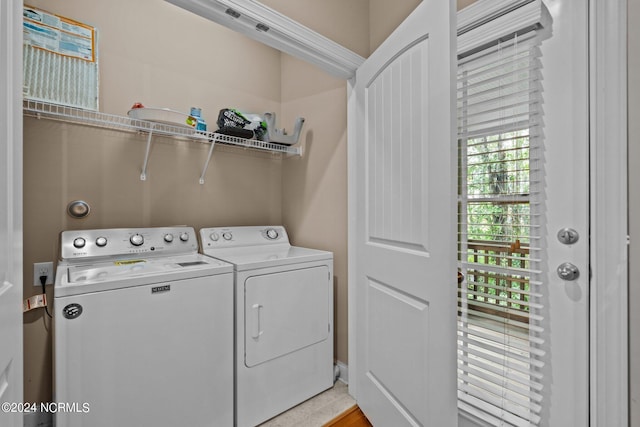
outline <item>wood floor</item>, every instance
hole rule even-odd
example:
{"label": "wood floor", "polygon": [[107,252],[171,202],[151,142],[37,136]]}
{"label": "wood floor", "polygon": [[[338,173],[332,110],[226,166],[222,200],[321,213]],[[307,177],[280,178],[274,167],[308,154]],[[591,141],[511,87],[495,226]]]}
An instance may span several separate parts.
{"label": "wood floor", "polygon": [[349,409],[338,416],[331,421],[323,425],[323,427],[372,427],[372,425],[365,416],[357,405],[355,405]]}

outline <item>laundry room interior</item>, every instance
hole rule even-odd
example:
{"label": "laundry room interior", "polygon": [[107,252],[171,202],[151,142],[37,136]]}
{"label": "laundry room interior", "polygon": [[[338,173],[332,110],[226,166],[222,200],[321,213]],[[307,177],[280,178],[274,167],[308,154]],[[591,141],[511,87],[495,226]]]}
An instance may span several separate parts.
{"label": "laundry room interior", "polygon": [[[236,108],[251,112],[275,112],[281,126],[291,127],[297,115],[307,119],[300,139],[305,153],[300,157],[277,158],[270,153],[216,146],[203,186],[197,182],[210,146],[196,142],[157,137],[151,151],[146,182],[139,179],[145,152],[147,136],[28,117],[24,121],[24,226],[24,284],[33,284],[32,263],[59,259],[59,235],[62,230],[187,225],[195,228],[250,225],[284,225],[294,244],[333,251],[335,259],[335,358],[347,364],[347,224],[346,147],[347,111],[345,82],[305,63],[166,2],[146,0],[134,2],[34,1],[27,4],[92,25],[99,29],[100,111],[124,116],[134,103],[187,112],[191,106],[201,107],[203,116],[213,128],[220,108]],[[365,57],[369,51],[369,1],[299,2],[275,1],[267,4],[332,37]],[[49,320],[39,310],[25,314],[25,401],[50,401],[52,397],[52,338]],[[72,219],[67,213],[68,202],[85,199],[92,211],[85,219]],[[39,292],[39,288],[25,285],[25,299]],[[403,19],[402,12],[394,8],[397,24]],[[415,2],[407,2],[405,13],[409,13]]]}
{"label": "laundry room interior", "polygon": [[[261,43],[163,0],[25,0],[24,4],[96,27],[99,70],[99,112],[125,117],[134,104],[187,112],[193,107],[198,107],[213,132],[220,109],[232,108],[251,113],[275,112],[278,126],[290,130],[298,117],[306,119],[299,140],[300,155],[288,155],[217,144],[203,176],[204,183],[199,182],[210,146],[199,141],[156,135],[149,153],[145,180],[140,177],[149,135],[44,118],[25,113],[23,125],[24,156],[23,183],[23,299],[42,293],[40,286],[34,286],[34,263],[53,261],[54,265],[60,258],[60,233],[66,230],[176,226],[185,225],[198,230],[209,227],[254,226],[284,226],[292,245],[333,252],[333,340],[334,362],[344,369],[349,367],[348,234],[348,86],[346,80],[333,76],[309,63]],[[418,5],[421,0],[260,0],[264,4],[366,58],[370,55]],[[42,310],[33,310],[24,314],[24,402],[50,402],[53,397],[53,323]],[[67,211],[70,201],[85,200],[91,211],[85,218],[73,218]],[[640,68],[638,51],[629,56],[631,67]],[[457,0],[458,11],[476,0]],[[635,422],[640,426],[640,409],[634,405]],[[640,357],[636,341],[632,337],[633,355]],[[47,298],[53,302],[53,286],[47,286]],[[639,372],[632,372],[634,380],[640,378]]]}

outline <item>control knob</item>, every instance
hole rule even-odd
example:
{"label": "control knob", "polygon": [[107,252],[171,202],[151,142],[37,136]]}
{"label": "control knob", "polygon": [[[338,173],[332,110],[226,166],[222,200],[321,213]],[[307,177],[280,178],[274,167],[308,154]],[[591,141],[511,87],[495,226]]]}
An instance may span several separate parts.
{"label": "control knob", "polygon": [[218,241],[220,236],[219,235],[217,232],[214,232],[210,234],[210,239],[213,241]]}
{"label": "control knob", "polygon": [[102,247],[106,246],[107,242],[107,238],[101,236],[97,238],[95,243],[98,247]]}
{"label": "control knob", "polygon": [[169,233],[164,236],[164,241],[168,243],[171,243],[173,241],[174,237],[172,234]]}
{"label": "control knob", "polygon": [[268,239],[274,240],[278,238],[279,236],[277,230],[271,228],[266,231],[266,235]]}
{"label": "control knob", "polygon": [[144,243],[144,239],[142,235],[138,234],[136,234],[130,237],[130,243],[135,246],[139,246],[143,244]]}
{"label": "control knob", "polygon": [[185,233],[180,234],[180,240],[184,242],[187,242],[189,239],[189,234],[187,232],[183,232]]}
{"label": "control knob", "polygon": [[86,240],[83,238],[79,237],[75,239],[74,238],[73,245],[74,247],[79,249],[84,247],[86,243]]}
{"label": "control knob", "polygon": [[232,239],[232,233],[230,232],[224,232],[222,236],[223,236],[224,239],[228,241]]}

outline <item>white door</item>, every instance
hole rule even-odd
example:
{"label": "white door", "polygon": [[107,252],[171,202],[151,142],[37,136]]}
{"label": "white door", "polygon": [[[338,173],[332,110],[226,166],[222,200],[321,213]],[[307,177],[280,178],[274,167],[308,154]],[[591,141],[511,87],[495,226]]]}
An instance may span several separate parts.
{"label": "white door", "polygon": [[[467,242],[473,242],[477,249],[462,250],[466,254],[472,254],[471,270],[464,270],[469,291],[462,302],[477,304],[474,313],[479,322],[470,322],[474,328],[481,328],[483,336],[475,333],[474,349],[490,341],[492,350],[463,363],[475,369],[482,366],[476,359],[500,354],[527,355],[525,368],[532,375],[519,377],[521,366],[506,370],[496,376],[486,376],[486,369],[473,372],[476,390],[490,391],[480,378],[496,379],[501,376],[507,380],[497,388],[502,394],[498,400],[493,399],[494,407],[508,408],[497,418],[508,419],[503,413],[517,414],[522,407],[530,407],[537,416],[530,418],[535,425],[581,427],[589,425],[589,308],[590,282],[589,253],[589,78],[588,35],[589,13],[587,3],[568,0],[550,0],[544,2],[549,19],[542,19],[543,28],[539,30],[539,50],[532,49],[530,67],[540,70],[528,75],[533,84],[528,88],[541,92],[540,97],[530,95],[527,100],[532,114],[528,117],[531,154],[526,169],[528,190],[521,192],[518,184],[499,185],[503,189],[487,194],[503,208],[525,195],[530,202],[528,210],[513,210],[509,221],[504,209],[492,211],[491,215],[501,217],[497,231],[490,231],[483,225],[491,220],[477,214],[467,216],[468,223],[483,223],[482,231],[468,232]],[[521,98],[507,98],[509,78],[489,69],[488,78],[495,83],[500,75],[501,98],[505,107],[488,104],[483,92],[482,108],[497,108],[501,113],[500,128],[524,119],[513,105]],[[482,144],[473,136],[474,149],[468,152],[469,167],[475,162],[477,181],[463,180],[478,203],[479,183],[490,177],[472,156]],[[508,277],[525,278],[527,269],[531,270],[530,296],[526,300],[535,304],[521,312],[523,298],[513,291],[515,283],[508,284]],[[481,161],[497,171],[501,163],[508,171],[495,182],[518,182],[518,162],[496,161],[493,155]],[[461,395],[461,401],[476,409],[491,401],[493,396],[467,392],[466,376],[461,376],[462,390],[478,400],[474,402]],[[523,230],[529,241],[517,250],[504,251],[494,248],[510,238],[517,238]],[[509,145],[507,137],[486,150],[505,158],[508,151],[519,152],[515,145]],[[480,106],[474,116],[466,117],[469,122],[481,122],[472,128],[471,136],[484,126],[490,129],[494,121],[488,121],[489,114],[478,115]],[[571,279],[560,279],[557,268],[567,262],[578,268],[579,275]],[[499,286],[509,287],[500,297],[488,298],[491,275],[500,279]],[[574,229],[579,239],[572,243],[561,243],[562,229]],[[515,216],[530,217],[520,224],[530,224],[530,230],[517,229]],[[526,52],[526,34],[521,34],[520,54]],[[528,266],[518,259],[525,254],[519,249],[526,249],[530,262]],[[512,268],[513,276],[506,274],[495,264]],[[527,313],[527,326],[517,319],[521,313]],[[502,43],[500,49],[507,59],[508,43]],[[461,342],[468,343],[469,330],[465,329]],[[493,333],[497,324],[503,338],[496,338]],[[509,320],[495,321],[497,311]],[[503,402],[517,402],[522,395],[520,408]],[[507,351],[494,344],[501,342],[511,348]],[[527,386],[518,391],[518,382],[523,380]],[[461,353],[471,347],[461,344]],[[474,90],[479,92],[476,73]],[[479,98],[466,100],[476,105]],[[475,295],[482,295],[483,301],[475,300]],[[520,71],[518,79],[529,73]],[[507,201],[502,195],[512,197],[512,202]],[[484,240],[488,234],[491,241]]]}
{"label": "white door", "polygon": [[[543,133],[545,186],[544,193],[546,208],[543,214],[543,241],[547,245],[543,255],[543,289],[545,293],[545,337],[546,361],[544,371],[543,426],[583,427],[589,425],[589,304],[590,282],[589,251],[589,106],[588,53],[589,45],[588,34],[589,14],[587,1],[556,0],[546,2],[552,21],[541,43]],[[574,264],[580,270],[580,276],[575,281],[566,281],[559,278],[556,270],[559,265],[566,262]],[[579,234],[578,242],[568,245],[561,243],[556,234],[565,227],[574,228]]]}
{"label": "white door", "polygon": [[[439,14],[425,1],[401,27],[370,57],[358,72],[351,101],[356,125],[349,136],[356,141],[350,152],[356,166],[351,175],[350,225],[357,230],[351,236],[353,294],[350,294],[355,345],[349,359],[352,367],[351,389],[365,413],[375,425],[455,425],[455,391],[450,390],[455,381],[450,361],[457,357],[451,348],[456,331],[446,307],[456,307],[449,290],[451,265],[443,255],[456,257],[448,243],[455,238],[447,214],[454,218],[456,213],[448,210],[457,189],[449,180],[453,174],[448,143],[456,140],[453,136],[433,137],[430,132],[449,130],[448,118],[432,114],[448,111],[448,101],[438,100],[431,84],[435,38],[428,32],[430,19]],[[540,426],[588,426],[589,360],[588,324],[589,294],[588,164],[589,160],[588,15],[587,3],[555,0],[546,2],[552,22],[545,26],[541,47],[542,79],[543,186],[541,227],[542,247],[540,261],[544,325],[541,348],[544,354],[542,404]],[[578,280],[560,280],[555,268],[568,261],[581,270]],[[576,230],[580,237],[577,243],[566,245],[558,241],[557,232],[567,226]],[[461,419],[460,425],[485,425],[470,418]],[[434,422],[429,417],[436,412],[444,418]],[[446,92],[447,83],[441,77],[440,92]],[[424,30],[410,28],[418,23]],[[433,123],[443,125],[433,130]]]}
{"label": "white door", "polygon": [[355,175],[350,188],[355,194],[355,205],[350,208],[351,225],[357,229],[351,236],[354,259],[355,294],[349,296],[355,300],[355,361],[352,357],[351,391],[367,417],[376,426],[419,426],[445,427],[456,425],[456,288],[451,285],[455,279],[455,164],[453,96],[455,45],[453,29],[455,4],[440,0],[425,0],[357,71],[351,113],[357,115],[351,135],[355,135]]}
{"label": "white door", "polygon": [[[460,139],[463,167],[461,215],[461,262],[466,281],[462,287],[467,290],[461,298],[460,347],[460,409],[465,416],[490,418],[492,426],[504,419],[516,425],[567,426],[588,426],[589,370],[588,318],[589,300],[588,157],[589,153],[588,110],[588,12],[586,2],[546,1],[549,14],[536,1],[460,37]],[[536,9],[542,17],[537,39],[528,39],[527,32],[476,53],[462,50],[463,41],[472,39],[479,44],[487,43],[483,36],[496,40],[496,29],[523,24],[515,17]],[[572,263],[581,274],[572,280],[561,280],[556,269],[564,263]],[[560,241],[558,233],[565,228],[573,228],[579,237],[577,242],[566,244]]]}
{"label": "white door", "polygon": [[[22,213],[21,205],[22,193],[22,125],[21,91],[22,83],[22,2],[16,0],[0,1],[0,123],[0,374],[0,403],[17,403],[23,401],[22,350],[22,314],[21,310],[22,288]],[[0,412],[0,426],[17,427],[23,425],[22,413],[10,411],[12,408],[3,406]]]}

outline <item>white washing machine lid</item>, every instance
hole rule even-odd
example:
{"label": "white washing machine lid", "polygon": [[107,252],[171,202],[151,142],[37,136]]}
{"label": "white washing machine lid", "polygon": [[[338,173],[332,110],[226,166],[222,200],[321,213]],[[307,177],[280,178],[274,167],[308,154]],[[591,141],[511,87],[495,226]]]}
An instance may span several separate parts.
{"label": "white washing machine lid", "polygon": [[178,256],[166,257],[134,258],[130,257],[117,258],[95,262],[61,262],[58,266],[55,288],[55,297],[59,297],[152,284],[227,273],[232,273],[233,265],[198,254],[187,254]]}
{"label": "white washing machine lid", "polygon": [[219,249],[204,249],[205,254],[233,264],[236,271],[240,271],[251,270],[261,268],[283,266],[298,263],[319,261],[332,260],[333,256],[332,252],[300,247],[292,246],[288,244],[276,245],[250,246]]}

